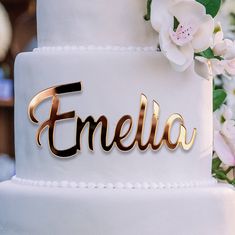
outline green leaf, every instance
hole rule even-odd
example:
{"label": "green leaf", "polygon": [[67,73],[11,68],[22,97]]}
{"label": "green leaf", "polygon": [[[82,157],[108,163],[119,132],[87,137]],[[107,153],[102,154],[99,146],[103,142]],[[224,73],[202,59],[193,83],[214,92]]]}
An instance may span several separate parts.
{"label": "green leaf", "polygon": [[214,18],[217,14],[220,9],[221,5],[221,0],[195,0],[205,6],[206,10],[206,13],[210,15]]}
{"label": "green leaf", "polygon": [[212,168],[213,170],[217,170],[220,166],[222,162],[218,157],[216,158],[214,158],[212,162]]}
{"label": "green leaf", "polygon": [[227,177],[225,173],[221,171],[217,171],[216,173],[216,177],[221,180],[226,180],[227,178]]}
{"label": "green leaf", "polygon": [[235,186],[235,180],[234,178],[231,182],[232,185]]}
{"label": "green leaf", "polygon": [[147,3],[147,13],[144,17],[145,20],[148,21],[151,19],[151,6],[152,0],[148,0]]}
{"label": "green leaf", "polygon": [[220,60],[221,61],[225,59],[220,56],[214,56],[214,58]]}
{"label": "green leaf", "polygon": [[215,177],[220,180],[225,181],[229,182],[227,183],[231,183],[231,182],[224,171],[221,169],[220,170],[216,170],[215,173]]}
{"label": "green leaf", "polygon": [[215,56],[212,49],[210,48],[208,48],[208,49],[202,52],[196,54],[203,57],[207,59],[211,59],[215,58]]}
{"label": "green leaf", "polygon": [[178,27],[180,23],[179,22],[177,18],[175,16],[174,19],[174,30],[175,32]]}
{"label": "green leaf", "polygon": [[214,90],[213,93],[213,110],[214,112],[221,107],[222,104],[224,103],[227,96],[226,92],[222,89],[216,89],[218,90]]}
{"label": "green leaf", "polygon": [[229,174],[233,169],[234,171],[234,167],[228,167],[225,172],[226,175]]}
{"label": "green leaf", "polygon": [[195,56],[201,56],[209,60],[212,59],[217,59],[221,61],[222,59],[223,61],[223,58],[219,56],[215,56],[213,51],[210,47],[206,50],[198,53],[195,53]]}

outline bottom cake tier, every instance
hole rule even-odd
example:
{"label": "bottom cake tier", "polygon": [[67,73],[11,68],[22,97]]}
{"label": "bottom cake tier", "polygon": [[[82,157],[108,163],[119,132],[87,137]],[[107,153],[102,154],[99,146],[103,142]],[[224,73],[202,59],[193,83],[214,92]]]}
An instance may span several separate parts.
{"label": "bottom cake tier", "polygon": [[0,234],[9,235],[61,235],[59,234],[79,235],[148,235],[234,235],[235,231],[235,193],[234,189],[228,186],[219,184],[214,186],[208,187],[169,189],[101,189],[55,188],[32,186],[19,184],[9,181],[0,184]]}

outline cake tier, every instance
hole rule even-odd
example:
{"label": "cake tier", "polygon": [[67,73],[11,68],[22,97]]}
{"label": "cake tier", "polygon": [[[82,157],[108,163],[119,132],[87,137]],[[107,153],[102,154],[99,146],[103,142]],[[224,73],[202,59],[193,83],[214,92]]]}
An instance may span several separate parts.
{"label": "cake tier", "polygon": [[148,46],[156,45],[156,34],[153,30],[150,23],[144,20],[144,16],[146,13],[146,1],[140,0],[94,0],[90,1],[78,0],[38,0],[37,5],[38,39],[39,47],[46,46],[89,45],[95,45],[104,46],[108,45],[127,46]]}
{"label": "cake tier", "polygon": [[119,189],[89,189],[57,188],[37,187],[25,185],[20,185],[10,182],[0,184],[0,233],[6,235],[18,235],[35,234],[40,235],[59,234],[82,234],[91,235],[95,234],[110,235],[120,234],[137,235],[151,235],[155,234],[166,235],[234,235],[235,227],[234,221],[235,213],[235,191],[231,188],[220,185],[212,187],[170,190],[159,190],[131,189],[127,190]]}
{"label": "cake tier", "polygon": [[[91,49],[79,48],[60,50],[56,49],[42,50],[32,53],[21,54],[17,59],[16,63],[15,96],[16,162],[17,177],[30,180],[43,181],[63,181],[101,184],[132,183],[154,183],[168,185],[183,185],[206,184],[211,182],[212,125],[212,85],[210,81],[196,75],[191,69],[183,73],[178,73],[173,70],[163,56],[155,51],[137,48],[128,49],[120,48],[101,48]],[[174,113],[178,113],[183,117],[187,131],[187,142],[191,137],[195,127],[197,130],[195,142],[189,151],[185,151],[180,147],[174,151],[167,149],[165,142],[159,151],[154,151],[149,148],[142,152],[137,145],[130,151],[119,151],[116,145],[108,152],[101,149],[101,130],[98,126],[94,133],[94,148],[92,152],[88,147],[88,124],[81,136],[81,151],[71,158],[62,159],[54,156],[49,149],[48,138],[48,128],[45,128],[41,135],[41,148],[36,144],[36,135],[40,125],[50,118],[51,98],[45,100],[36,108],[35,116],[39,121],[38,125],[29,120],[28,107],[34,96],[46,88],[70,83],[82,82],[82,91],[68,94],[59,95],[60,108],[58,113],[75,111],[77,117],[55,123],[54,142],[57,149],[65,150],[76,144],[77,120],[78,116],[84,121],[88,116],[92,116],[96,121],[103,114],[107,119],[108,134],[106,139],[109,144],[114,137],[115,128],[119,119],[125,115],[131,115],[133,122],[133,127],[124,145],[129,146],[135,138],[139,118],[141,93],[147,98],[146,117],[144,122],[143,143],[147,142],[152,124],[153,106],[153,100],[159,103],[159,120],[156,137],[158,143],[163,135],[166,120]],[[171,133],[172,142],[175,142],[179,133],[179,127],[178,123],[173,126]],[[122,129],[128,129],[125,125]]]}

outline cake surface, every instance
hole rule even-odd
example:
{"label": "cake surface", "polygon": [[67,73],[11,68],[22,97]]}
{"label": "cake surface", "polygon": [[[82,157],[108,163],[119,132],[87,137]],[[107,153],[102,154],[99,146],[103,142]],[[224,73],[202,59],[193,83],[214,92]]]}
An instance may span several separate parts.
{"label": "cake surface", "polygon": [[121,0],[117,1],[113,0],[108,1],[106,0],[79,1],[70,0],[66,1],[48,0],[41,0],[37,2],[37,7],[38,41],[39,47],[72,46],[76,46],[80,45],[87,46],[91,45],[100,46],[119,46],[128,47],[132,46],[141,47],[147,47],[156,46],[156,33],[148,22],[144,21],[143,17],[145,13],[146,4],[145,1],[127,0]]}
{"label": "cake surface", "polygon": [[[212,80],[198,76],[191,66],[186,72],[176,72],[165,58],[156,48],[156,34],[149,23],[142,18],[146,12],[146,2],[141,0],[95,0],[91,1],[73,0],[38,0],[38,47],[32,53],[23,53],[17,57],[15,68],[15,113],[16,175],[11,181],[0,184],[0,231],[6,235],[47,234],[116,234],[205,235],[234,235],[235,227],[232,219],[235,214],[234,189],[216,183],[211,174],[212,148]],[[98,122],[102,116],[103,122]]]}
{"label": "cake surface", "polygon": [[157,234],[166,235],[207,235],[211,234],[216,235],[233,235],[235,230],[234,219],[235,214],[234,191],[232,188],[220,185],[212,187],[165,189],[95,189],[57,188],[24,185],[7,182],[1,185],[0,202],[1,206],[0,215],[0,232],[5,235],[29,235],[34,234],[41,235],[62,234],[111,235],[118,235],[122,234],[133,235],[140,235],[144,234],[151,235]]}
{"label": "cake surface", "polygon": [[[149,51],[127,51],[66,49],[62,50],[56,49],[49,51],[40,51],[21,55],[16,62],[16,72],[17,76],[16,85],[16,121],[21,119],[21,125],[16,124],[16,134],[20,135],[24,132],[26,138],[16,138],[17,170],[17,177],[25,179],[51,181],[72,181],[98,184],[119,183],[149,183],[178,184],[182,183],[195,184],[209,184],[212,180],[211,175],[212,129],[211,82],[198,76],[191,71],[184,73],[176,73],[160,53]],[[35,95],[46,88],[66,84],[72,84],[76,82],[82,82],[82,91],[69,94],[60,95],[60,108],[59,113],[74,111],[84,121],[90,114],[96,121],[102,115],[106,115],[108,122],[108,131],[107,142],[110,143],[113,139],[115,128],[120,118],[125,115],[130,115],[133,120],[132,130],[124,143],[127,147],[133,140],[136,132],[139,115],[141,93],[148,98],[145,125],[143,133],[143,143],[146,143],[149,137],[153,112],[153,100],[157,101],[160,107],[159,118],[159,123],[156,135],[156,143],[160,140],[163,134],[165,124],[170,115],[174,113],[179,113],[183,116],[187,130],[187,142],[191,137],[195,127],[198,131],[192,150],[186,151],[181,148],[171,151],[164,144],[157,152],[150,149],[142,151],[136,146],[130,151],[121,151],[115,146],[108,153],[101,148],[101,128],[97,128],[94,135],[94,148],[92,152],[88,147],[88,139],[89,124],[85,127],[81,139],[81,149],[71,158],[58,158],[52,153],[48,144],[48,129],[41,133],[41,148],[36,144],[36,134],[40,125],[30,122],[28,115],[28,105]],[[76,144],[76,137],[77,117],[69,120],[63,120],[55,128],[54,136],[55,148],[60,149],[67,149]],[[41,124],[49,118],[51,103],[51,97],[39,104],[35,112],[35,116]],[[172,130],[172,142],[179,135],[179,123],[177,122]],[[24,90],[24,83],[29,85],[30,89]]]}

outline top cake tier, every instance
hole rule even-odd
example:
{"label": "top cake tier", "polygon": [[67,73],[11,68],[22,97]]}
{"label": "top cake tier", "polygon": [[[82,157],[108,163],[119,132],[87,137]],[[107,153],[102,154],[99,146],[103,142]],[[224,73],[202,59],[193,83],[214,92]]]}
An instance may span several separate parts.
{"label": "top cake tier", "polygon": [[151,46],[156,45],[156,34],[153,30],[150,23],[145,21],[143,17],[146,12],[146,4],[147,0],[65,0],[38,0],[37,16],[38,28],[38,43],[39,47],[61,46],[78,46],[82,45],[109,46]]}

